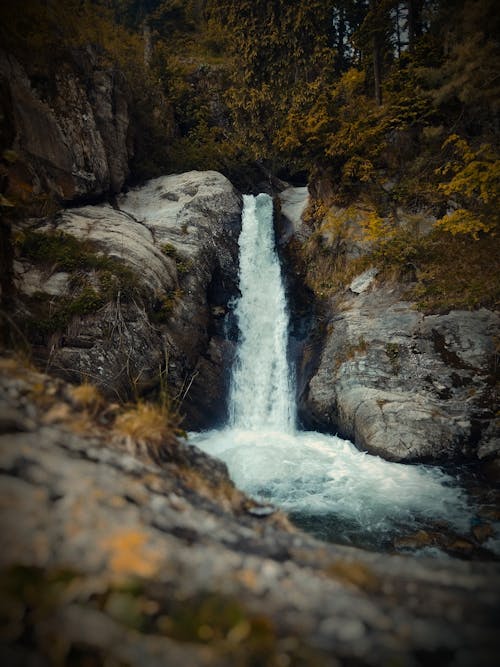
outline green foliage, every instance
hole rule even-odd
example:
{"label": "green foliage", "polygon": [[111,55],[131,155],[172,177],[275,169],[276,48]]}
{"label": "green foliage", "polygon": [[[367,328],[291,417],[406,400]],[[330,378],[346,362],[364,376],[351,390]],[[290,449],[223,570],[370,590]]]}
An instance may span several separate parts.
{"label": "green foliage", "polygon": [[387,342],[385,346],[385,352],[391,364],[392,371],[394,374],[398,374],[400,369],[400,363],[399,359],[401,351],[400,345],[396,343]]}
{"label": "green foliage", "polygon": [[178,276],[180,277],[191,271],[192,265],[190,261],[182,258],[173,244],[167,243],[161,246],[163,254],[174,259]]}
{"label": "green foliage", "polygon": [[87,283],[80,292],[72,296],[55,297],[43,292],[37,292],[32,297],[27,299],[27,305],[31,315],[20,323],[20,327],[26,332],[29,339],[41,342],[45,337],[55,333],[64,331],[75,317],[89,315],[98,311],[106,303],[105,298]]}
{"label": "green foliage", "polygon": [[183,291],[179,288],[172,289],[161,295],[157,296],[152,305],[150,312],[150,317],[151,321],[157,324],[164,324],[168,323],[177,304],[182,297]]}
{"label": "green foliage", "polygon": [[106,256],[98,252],[97,246],[90,241],[83,241],[61,231],[47,232],[28,230],[20,233],[15,242],[18,254],[22,257],[53,272],[58,271],[68,272],[72,274],[73,286],[77,285],[81,278],[85,284],[85,272],[96,272],[101,294],[109,300],[120,294],[122,299],[131,298],[133,294],[137,292],[139,283],[136,274],[120,260]]}
{"label": "green foliage", "polygon": [[88,242],[84,242],[71,235],[58,231],[52,233],[32,230],[27,230],[19,235],[16,242],[20,255],[35,263],[50,266],[55,270],[72,272],[79,269],[86,270],[106,267],[109,260],[103,256],[98,255]]}
{"label": "green foliage", "polygon": [[172,244],[170,243],[166,243],[161,246],[161,250],[164,255],[175,258],[177,255],[177,251],[176,247]]}

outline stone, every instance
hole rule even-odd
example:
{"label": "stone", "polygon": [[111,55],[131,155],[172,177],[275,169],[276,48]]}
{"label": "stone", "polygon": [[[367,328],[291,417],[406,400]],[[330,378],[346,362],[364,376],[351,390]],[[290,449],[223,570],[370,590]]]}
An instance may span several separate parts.
{"label": "stone", "polygon": [[353,279],[348,288],[353,292],[359,294],[366,291],[372,284],[375,278],[379,272],[376,267],[371,267]]}
{"label": "stone", "polygon": [[477,311],[454,311],[440,315],[423,315],[402,299],[402,287],[380,285],[359,293],[343,292],[329,312],[330,321],[315,365],[300,398],[300,414],[305,424],[339,434],[353,441],[359,448],[393,461],[447,461],[498,455],[498,426],[489,407],[493,402],[490,360],[494,350],[493,339],[500,323],[499,314],[483,308]]}
{"label": "stone", "polygon": [[[2,654],[9,664],[39,664],[84,658],[97,664],[106,662],[141,667],[159,667],[164,664],[226,666],[262,662],[262,655],[280,664],[307,664],[330,667],[346,664],[385,666],[395,660],[404,666],[421,664],[414,656],[445,656],[450,663],[468,653],[473,665],[478,654],[485,665],[493,664],[500,648],[497,625],[500,576],[499,563],[394,556],[320,542],[290,526],[281,512],[255,518],[246,511],[254,502],[232,487],[225,466],[179,440],[179,458],[160,465],[149,459],[126,456],[105,426],[91,420],[86,429],[71,430],[82,415],[71,403],[72,387],[19,365],[1,365],[0,403],[23,417],[34,412],[35,431],[0,436],[0,529],[4,539],[0,553],[0,588],[3,604]],[[43,426],[43,415],[62,399],[68,410],[66,422]],[[451,546],[461,558],[475,548],[467,540],[453,539]],[[31,388],[43,381],[49,398],[37,403]]]}
{"label": "stone", "polygon": [[280,243],[286,243],[292,236],[307,237],[302,218],[303,214],[306,209],[309,202],[309,193],[307,187],[288,187],[279,193],[280,207],[280,212],[286,222],[286,228],[280,239]]}
{"label": "stone", "polygon": [[[237,241],[240,227],[241,197],[227,179],[217,172],[192,172],[154,179],[117,197],[117,206],[103,204],[63,210],[54,218],[36,227],[39,232],[62,232],[94,245],[96,253],[118,260],[134,274],[140,294],[131,299],[117,297],[92,314],[75,316],[66,328],[47,341],[45,350],[39,346],[38,352],[50,370],[72,380],[87,379],[96,385],[110,398],[122,400],[159,387],[162,372],[167,379],[171,395],[177,398],[187,428],[205,428],[224,419],[229,370],[235,346],[228,339],[225,323],[231,314],[227,304],[237,291],[238,253]],[[23,260],[16,264],[18,289],[30,297],[36,292],[63,295],[71,277],[65,273],[53,273]],[[168,305],[160,321],[154,317],[157,306]],[[90,271],[86,278],[99,289],[95,276]]]}
{"label": "stone", "polygon": [[10,100],[8,112],[15,139],[11,148],[19,159],[11,168],[14,173],[23,173],[31,182],[35,192],[52,193],[58,199],[68,201],[119,192],[129,174],[129,162],[133,154],[129,110],[129,93],[124,75],[114,67],[100,65],[93,49],[73,50],[73,63],[66,62],[58,70],[52,87],[41,92],[37,88],[37,79],[11,55],[0,53],[0,79],[6,82]]}

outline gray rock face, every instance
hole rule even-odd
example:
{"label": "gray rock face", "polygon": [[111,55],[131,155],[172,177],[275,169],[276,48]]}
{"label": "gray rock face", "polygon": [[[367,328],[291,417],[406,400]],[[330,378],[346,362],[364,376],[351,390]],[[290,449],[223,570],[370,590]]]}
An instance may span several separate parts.
{"label": "gray rock face", "polygon": [[339,299],[326,326],[326,333],[318,364],[302,397],[301,408],[305,421],[329,430],[337,430],[361,448],[390,460],[403,461],[431,460],[445,461],[467,457],[498,455],[498,431],[495,427],[493,367],[494,339],[500,323],[499,314],[483,309],[475,312],[453,311],[445,315],[422,315],[401,298],[401,288],[371,285],[358,294],[348,291]]}
{"label": "gray rock face", "polygon": [[309,202],[309,195],[307,187],[288,187],[279,194],[281,213],[287,223],[287,227],[281,237],[281,243],[285,243],[290,237],[297,235],[300,239],[307,235],[303,228],[302,216]]}
{"label": "gray rock face", "polygon": [[355,294],[359,294],[367,290],[372,284],[374,279],[378,273],[378,269],[375,267],[371,267],[355,278],[354,278],[348,288]]}
{"label": "gray rock face", "polygon": [[[108,205],[91,206],[63,211],[56,219],[37,231],[63,232],[84,241],[91,241],[103,256],[116,259],[133,271],[141,298],[122,298],[119,294],[95,313],[74,317],[67,328],[51,338],[46,349],[48,368],[74,380],[86,377],[110,396],[128,397],[135,392],[141,393],[158,384],[160,371],[172,394],[181,401],[181,409],[190,428],[200,428],[222,416],[227,369],[233,346],[224,337],[224,322],[227,301],[236,289],[238,254],[237,238],[240,226],[241,198],[227,179],[217,172],[191,172],[157,179],[118,198],[118,210]],[[59,288],[59,294],[70,298],[68,275],[63,273],[42,276],[40,269],[25,262],[18,263],[18,287],[27,294],[39,289],[51,295]],[[96,282],[91,271],[86,279]]]}
{"label": "gray rock face", "polygon": [[22,176],[30,181],[35,192],[51,192],[61,199],[66,200],[97,196],[109,192],[116,193],[120,191],[129,172],[128,165],[133,152],[131,137],[127,86],[123,74],[115,69],[104,69],[99,65],[90,47],[83,53],[74,55],[75,63],[62,65],[49,87],[31,80],[21,65],[11,56],[0,52],[0,77],[11,102],[6,109],[13,136],[12,148],[20,160],[12,169],[16,171],[25,170]]}
{"label": "gray rock face", "polygon": [[0,525],[3,541],[0,557],[0,580],[5,628],[0,641],[5,664],[47,665],[91,655],[93,664],[113,663],[142,667],[197,665],[298,664],[332,667],[349,664],[384,667],[391,663],[414,667],[444,658],[447,664],[492,667],[500,649],[497,626],[500,579],[498,564],[392,556],[321,543],[292,528],[282,513],[256,517],[255,504],[234,489],[223,465],[179,442],[176,456],[160,465],[123,447],[103,413],[94,421],[76,403],[70,386],[0,359],[0,414],[9,417],[0,421]]}

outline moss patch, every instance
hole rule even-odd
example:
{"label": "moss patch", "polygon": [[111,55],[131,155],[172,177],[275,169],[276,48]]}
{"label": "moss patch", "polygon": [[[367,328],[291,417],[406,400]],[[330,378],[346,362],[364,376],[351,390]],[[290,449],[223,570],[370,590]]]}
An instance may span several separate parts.
{"label": "moss patch", "polygon": [[133,270],[117,259],[108,257],[99,253],[96,244],[89,241],[83,241],[62,232],[44,232],[29,230],[18,235],[16,246],[18,256],[27,259],[38,267],[49,272],[62,271],[70,273],[69,287],[71,295],[53,296],[41,291],[23,299],[31,316],[23,319],[18,318],[18,324],[28,337],[38,340],[53,333],[64,330],[75,316],[85,316],[96,312],[108,302],[118,298],[124,303],[141,294],[139,279]]}

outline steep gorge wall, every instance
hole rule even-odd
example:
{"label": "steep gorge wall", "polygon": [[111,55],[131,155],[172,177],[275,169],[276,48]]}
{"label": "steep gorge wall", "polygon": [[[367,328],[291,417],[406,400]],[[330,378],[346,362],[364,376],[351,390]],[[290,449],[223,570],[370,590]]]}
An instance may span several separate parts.
{"label": "steep gorge wall", "polygon": [[34,349],[34,357],[51,371],[76,381],[87,380],[99,386],[110,398],[123,400],[168,388],[186,417],[185,427],[202,428],[223,417],[225,389],[232,348],[223,329],[228,300],[236,293],[237,247],[241,198],[226,178],[214,172],[196,172],[158,179],[125,195],[120,194],[130,175],[135,137],[145,130],[135,125],[132,95],[125,75],[114,66],[103,64],[92,48],[74,49],[66,60],[49,64],[47,69],[28,62],[23,64],[7,53],[0,53],[2,191],[7,212],[5,264],[12,264],[12,286],[5,280],[4,294],[9,289],[8,307],[15,322]]}
{"label": "steep gorge wall", "polygon": [[93,50],[89,47],[73,52],[71,61],[51,65],[54,70],[51,74],[41,74],[28,65],[24,65],[5,52],[0,52],[0,85],[2,90],[1,109],[2,121],[1,146],[4,163],[3,188],[6,197],[23,201],[30,195],[51,195],[59,201],[87,200],[119,192],[129,174],[129,163],[133,154],[133,129],[130,116],[130,95],[125,75],[115,67],[100,64]]}

